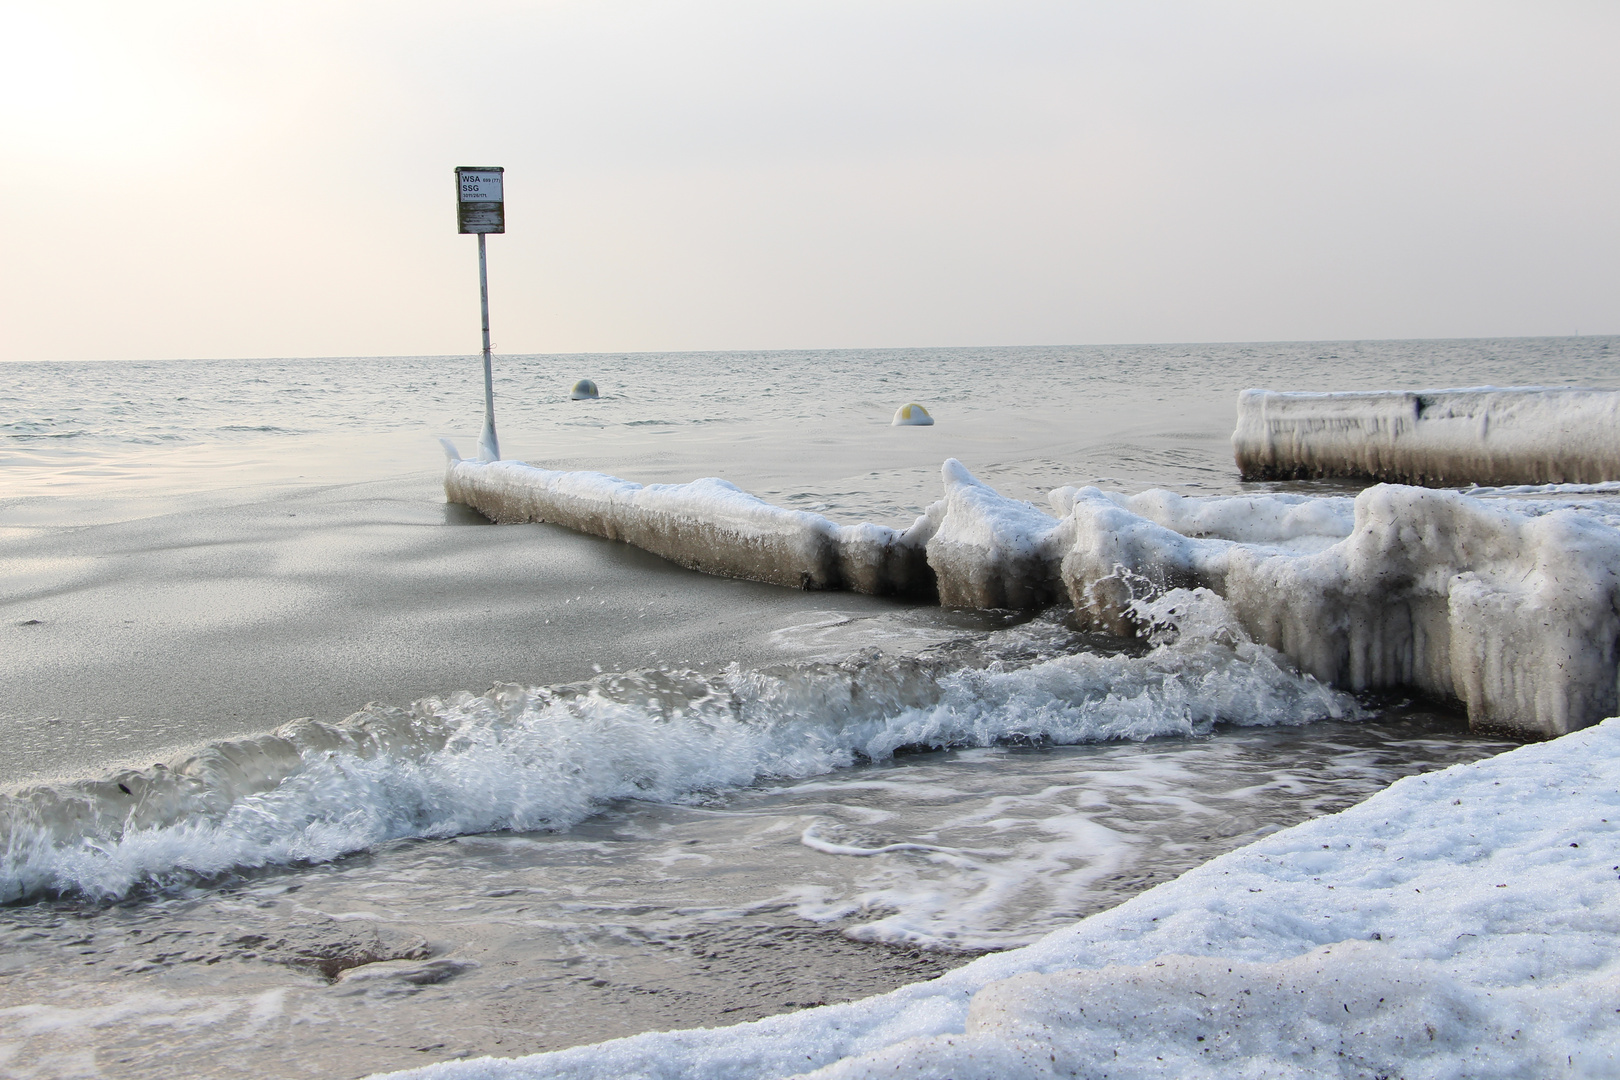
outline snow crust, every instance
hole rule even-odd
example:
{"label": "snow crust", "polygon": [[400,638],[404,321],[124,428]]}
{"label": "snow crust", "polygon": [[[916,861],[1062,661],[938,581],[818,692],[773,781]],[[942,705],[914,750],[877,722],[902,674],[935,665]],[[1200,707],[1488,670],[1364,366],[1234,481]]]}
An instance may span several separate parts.
{"label": "snow crust", "polygon": [[1593,483],[1620,479],[1620,392],[1563,388],[1485,388],[1415,392],[1288,393],[1249,389],[1239,394],[1233,448],[1239,469],[1246,480],[1354,477],[1423,485]]}
{"label": "snow crust", "polygon": [[1415,487],[1377,485],[1353,499],[1278,495],[1190,498],[1156,490],[1129,496],[1070,486],[1050,493],[1051,513],[996,493],[952,458],[942,466],[944,497],[904,533],[871,524],[843,526],[816,515],[776,508],[720,480],[644,487],[598,474],[549,472],[514,463],[451,462],[448,494],[501,521],[544,520],[628,541],[695,569],[801,587],[934,596],[948,606],[1030,609],[1067,599],[1081,620],[1101,631],[1128,636],[1145,633],[1136,606],[1176,589],[1206,589],[1226,599],[1244,636],[1276,650],[1321,682],[1352,691],[1411,689],[1463,703],[1474,726],[1539,737],[1562,735],[1620,710],[1620,514],[1601,490],[1524,489],[1492,499]]}
{"label": "snow crust", "polygon": [[657,1033],[528,1058],[447,1063],[393,1075],[424,1080],[500,1080],[613,1077],[653,1080],[750,1080],[800,1075],[825,1080],[889,1078],[1210,1077],[1400,1076],[1413,1078],[1610,1077],[1620,1070],[1620,960],[1613,947],[1620,918],[1620,719],[1557,740],[1397,783],[1354,808],[1277,833],[1019,950],[988,956],[937,979],[865,1001],[814,1009],[726,1029]]}

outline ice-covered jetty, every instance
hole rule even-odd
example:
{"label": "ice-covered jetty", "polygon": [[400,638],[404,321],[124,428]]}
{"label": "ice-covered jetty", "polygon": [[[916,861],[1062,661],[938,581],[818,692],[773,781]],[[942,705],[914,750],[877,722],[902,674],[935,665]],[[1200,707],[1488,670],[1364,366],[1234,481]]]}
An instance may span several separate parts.
{"label": "ice-covered jetty", "polygon": [[1513,504],[1423,488],[1378,485],[1351,498],[1274,494],[1194,499],[1156,490],[1131,496],[1069,486],[1050,493],[1051,513],[995,492],[952,459],[941,470],[946,494],[904,532],[869,524],[839,525],[822,516],[774,507],[719,479],[647,487],[591,472],[554,472],[517,463],[451,459],[446,496],[500,522],[544,521],[628,542],[695,570],[797,587],[930,596],[951,607],[1030,608],[1068,600],[1082,623],[1113,634],[1140,634],[1140,603],[1174,589],[1206,589],[1225,598],[1242,630],[1327,684],[1351,691],[1411,689],[1464,703],[1473,726],[1544,737],[1560,736],[1620,711],[1620,532],[1609,518],[1546,502]]}
{"label": "ice-covered jetty", "polygon": [[1560,388],[1483,388],[1418,392],[1292,393],[1248,389],[1239,395],[1233,446],[1238,468],[1246,481],[1345,477],[1434,486],[1587,483],[1620,480],[1620,391]]}

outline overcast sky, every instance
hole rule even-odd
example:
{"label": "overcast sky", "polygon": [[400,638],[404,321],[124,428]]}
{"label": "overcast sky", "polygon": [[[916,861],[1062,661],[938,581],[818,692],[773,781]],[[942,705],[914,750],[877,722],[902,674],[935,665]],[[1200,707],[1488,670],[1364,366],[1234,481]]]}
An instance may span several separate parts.
{"label": "overcast sky", "polygon": [[0,2],[0,359],[468,353],[478,349],[475,239],[454,233],[454,164],[505,165],[509,232],[489,240],[494,334],[500,352],[531,352],[1529,335],[1620,332],[1620,11],[1616,2],[1268,3],[767,2],[293,2]]}

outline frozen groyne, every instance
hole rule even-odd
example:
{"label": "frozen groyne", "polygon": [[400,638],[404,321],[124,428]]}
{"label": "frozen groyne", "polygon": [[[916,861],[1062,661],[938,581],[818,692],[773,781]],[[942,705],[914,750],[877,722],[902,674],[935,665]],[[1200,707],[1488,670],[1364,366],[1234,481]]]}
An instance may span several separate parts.
{"label": "frozen groyne", "polygon": [[595,473],[553,472],[511,462],[450,462],[446,493],[498,521],[546,521],[629,542],[697,570],[793,586],[937,597],[945,605],[986,608],[1031,608],[1067,600],[1080,621],[1106,633],[1151,634],[1142,603],[1177,589],[1206,590],[1224,599],[1242,632],[1330,686],[1353,691],[1411,689],[1464,704],[1473,726],[1537,737],[1561,736],[1620,711],[1620,533],[1603,517],[1546,500],[1521,505],[1422,488],[1379,485],[1352,499],[1282,495],[1188,498],[1157,490],[1129,496],[1088,488],[1061,487],[1050,494],[1050,511],[1002,496],[950,459],[942,468],[945,496],[903,532],[868,524],[844,527],[817,515],[775,508],[720,480],[645,487]]}
{"label": "frozen groyne", "polygon": [[707,573],[806,589],[844,589],[877,595],[933,596],[933,576],[923,551],[934,524],[926,515],[905,532],[871,524],[839,525],[822,516],[773,506],[721,479],[708,478],[681,485],[641,485],[599,473],[549,471],[510,461],[488,463],[462,460],[452,455],[446,478],[447,499],[473,508],[498,523],[548,522],[638,546],[685,567]]}
{"label": "frozen groyne", "polygon": [[1611,943],[1620,908],[1613,866],[1620,805],[1620,719],[1560,740],[1401,781],[1353,808],[1284,830],[1016,951],[990,955],[943,976],[867,1000],[797,1012],[730,1028],[655,1033],[526,1058],[437,1064],[402,1075],[427,1080],[529,1080],[617,1076],[665,1080],[762,1080],[803,1075],[823,1079],[954,1077],[960,1080],[1033,1080],[1052,1077],[1411,1076],[1455,1078],[1614,1076],[1620,1047],[1620,964]]}
{"label": "frozen groyne", "polygon": [[1249,390],[1239,394],[1233,446],[1238,468],[1246,481],[1344,477],[1433,486],[1587,483],[1620,480],[1620,392],[1582,389],[1486,388],[1419,392],[1295,393]]}

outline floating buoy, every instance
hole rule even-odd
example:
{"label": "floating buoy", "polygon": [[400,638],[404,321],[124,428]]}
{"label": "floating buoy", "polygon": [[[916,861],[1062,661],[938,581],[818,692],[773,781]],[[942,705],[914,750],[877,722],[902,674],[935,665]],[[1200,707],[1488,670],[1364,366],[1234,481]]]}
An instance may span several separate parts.
{"label": "floating buoy", "polygon": [[894,415],[891,426],[930,426],[934,424],[934,420],[928,412],[922,405],[915,403],[909,403],[900,407]]}
{"label": "floating buoy", "polygon": [[599,398],[598,388],[592,380],[586,379],[581,379],[573,386],[570,396],[571,400],[595,400]]}

